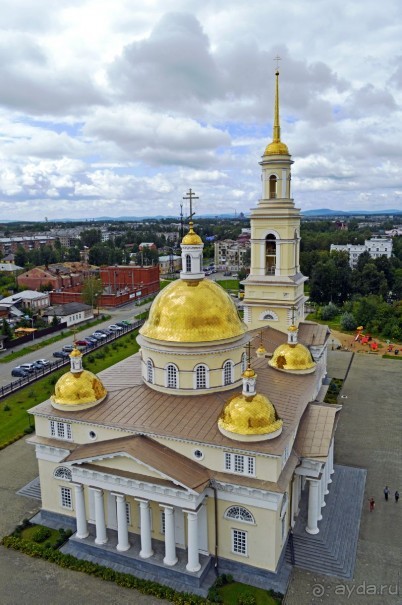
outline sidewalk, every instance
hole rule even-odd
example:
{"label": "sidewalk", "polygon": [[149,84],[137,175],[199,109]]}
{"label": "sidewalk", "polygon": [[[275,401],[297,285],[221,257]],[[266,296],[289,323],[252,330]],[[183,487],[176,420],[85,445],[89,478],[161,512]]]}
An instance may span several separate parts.
{"label": "sidewalk", "polygon": [[[402,362],[388,360],[373,356],[355,355],[342,391],[347,398],[342,400],[343,406],[335,439],[335,463],[347,466],[355,466],[368,469],[360,528],[355,571],[353,580],[344,580],[295,569],[285,601],[286,605],[314,605],[324,603],[328,605],[402,605],[402,587],[397,588],[402,565],[402,506],[394,502],[393,494],[396,489],[402,493],[402,461],[401,457],[402,413],[401,399],[402,387]],[[373,513],[369,513],[367,500],[372,496],[376,500],[376,508]],[[383,489],[386,484],[390,487],[392,496],[388,503],[384,500]],[[339,358],[332,359],[329,352],[329,375],[333,366],[340,368]],[[350,492],[349,497],[353,498],[354,494]]]}

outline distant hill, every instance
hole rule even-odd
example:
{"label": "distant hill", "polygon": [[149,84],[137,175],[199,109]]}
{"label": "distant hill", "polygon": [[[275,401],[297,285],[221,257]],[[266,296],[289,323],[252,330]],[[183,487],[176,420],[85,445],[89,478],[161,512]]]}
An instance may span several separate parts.
{"label": "distant hill", "polygon": [[316,209],[300,212],[304,216],[348,216],[371,215],[402,215],[402,210],[400,209],[368,210],[353,210],[349,211],[341,210],[336,210],[324,208],[325,209]]}

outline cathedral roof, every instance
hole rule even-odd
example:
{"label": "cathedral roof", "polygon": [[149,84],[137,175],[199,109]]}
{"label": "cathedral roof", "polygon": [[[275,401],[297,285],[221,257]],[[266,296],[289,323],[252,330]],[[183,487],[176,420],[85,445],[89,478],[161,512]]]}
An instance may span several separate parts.
{"label": "cathedral roof", "polygon": [[171,283],[159,293],[152,304],[148,320],[140,330],[140,335],[157,340],[175,342],[205,342],[222,340],[240,336],[247,332],[247,328],[240,318],[234,302],[226,291],[212,280],[203,279],[192,282],[180,279]]}

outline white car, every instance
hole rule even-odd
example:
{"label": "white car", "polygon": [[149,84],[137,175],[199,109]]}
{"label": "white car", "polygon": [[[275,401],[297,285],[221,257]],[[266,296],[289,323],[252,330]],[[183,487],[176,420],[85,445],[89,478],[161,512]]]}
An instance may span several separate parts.
{"label": "white car", "polygon": [[46,366],[50,365],[50,361],[46,359],[39,359],[34,362],[34,363],[38,365]]}
{"label": "white car", "polygon": [[102,332],[99,332],[97,331],[93,333],[92,336],[98,339],[102,339],[107,338],[107,335]]}
{"label": "white car", "polygon": [[115,324],[111,324],[113,325],[108,326],[108,329],[114,332],[121,331],[123,331],[123,329],[122,327]]}

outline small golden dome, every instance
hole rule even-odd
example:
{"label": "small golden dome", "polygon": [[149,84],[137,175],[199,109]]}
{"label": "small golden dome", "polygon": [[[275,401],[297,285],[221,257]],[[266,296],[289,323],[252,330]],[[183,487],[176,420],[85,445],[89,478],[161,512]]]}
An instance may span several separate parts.
{"label": "small golden dome", "polygon": [[187,234],[183,237],[182,242],[183,245],[201,245],[203,244],[202,240],[199,235],[194,232],[193,228],[193,224],[191,221],[189,225],[189,230]]}
{"label": "small golden dome", "polygon": [[82,356],[82,353],[76,348],[70,353],[69,357],[78,357]]}
{"label": "small golden dome", "polygon": [[247,327],[240,318],[236,307],[232,299],[223,288],[211,280],[202,279],[194,282],[183,280],[174,281],[161,291],[152,303],[148,319],[139,331],[141,335],[150,338],[163,341],[178,342],[197,342],[216,341],[240,336],[247,332]]}
{"label": "small golden dome", "polygon": [[218,427],[221,433],[230,438],[241,441],[245,441],[249,440],[256,441],[271,439],[279,435],[282,429],[283,421],[277,417],[275,408],[268,398],[261,394],[257,394],[252,397],[247,397],[242,394],[237,394],[225,404],[218,420]]}
{"label": "small golden dome", "polygon": [[68,372],[59,378],[55,386],[55,391],[51,398],[52,405],[57,409],[79,410],[88,408],[98,404],[106,397],[107,391],[99,378],[91,372],[83,369],[82,372],[76,373]]}
{"label": "small golden dome", "polygon": [[264,346],[262,344],[256,349],[256,353],[257,357],[262,358],[260,357],[265,357],[265,356],[267,352]]}
{"label": "small golden dome", "polygon": [[289,155],[289,153],[287,145],[280,141],[273,141],[269,144],[268,144],[264,152],[263,156],[270,155]]}
{"label": "small golden dome", "polygon": [[268,363],[273,368],[287,372],[304,373],[309,373],[315,370],[316,365],[312,358],[310,351],[305,346],[300,343],[292,345],[285,343],[277,347],[271,359]]}
{"label": "small golden dome", "polygon": [[295,332],[299,329],[293,324],[292,325],[288,327],[288,331],[291,332]]}
{"label": "small golden dome", "polygon": [[257,377],[255,372],[252,368],[249,367],[243,372],[242,377],[247,378]]}

